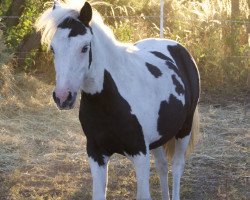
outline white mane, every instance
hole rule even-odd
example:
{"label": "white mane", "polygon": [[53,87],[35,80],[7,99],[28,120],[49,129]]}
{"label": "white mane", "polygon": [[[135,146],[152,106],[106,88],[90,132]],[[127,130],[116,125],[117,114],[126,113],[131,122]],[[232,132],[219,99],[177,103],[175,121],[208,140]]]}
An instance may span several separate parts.
{"label": "white mane", "polygon": [[[35,26],[37,31],[41,31],[42,35],[41,42],[48,45],[49,46],[59,24],[63,22],[66,18],[70,17],[71,18],[78,19],[79,14],[81,9],[85,2],[84,0],[66,0],[63,2],[56,2],[56,7],[54,10],[52,6],[42,13],[42,14],[37,20]],[[97,11],[93,11],[93,17],[91,21],[90,26],[95,26],[98,30],[102,29],[110,39],[114,40],[115,43],[115,38],[113,33],[109,27],[105,25],[100,15]]]}

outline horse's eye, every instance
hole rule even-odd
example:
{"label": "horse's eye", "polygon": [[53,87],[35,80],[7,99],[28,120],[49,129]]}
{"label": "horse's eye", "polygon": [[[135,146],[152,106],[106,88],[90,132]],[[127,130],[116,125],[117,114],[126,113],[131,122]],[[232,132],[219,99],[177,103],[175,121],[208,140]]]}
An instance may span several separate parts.
{"label": "horse's eye", "polygon": [[54,50],[52,46],[50,46],[50,49],[53,54],[54,54]]}
{"label": "horse's eye", "polygon": [[85,45],[82,49],[81,51],[82,53],[86,53],[88,49],[89,45]]}

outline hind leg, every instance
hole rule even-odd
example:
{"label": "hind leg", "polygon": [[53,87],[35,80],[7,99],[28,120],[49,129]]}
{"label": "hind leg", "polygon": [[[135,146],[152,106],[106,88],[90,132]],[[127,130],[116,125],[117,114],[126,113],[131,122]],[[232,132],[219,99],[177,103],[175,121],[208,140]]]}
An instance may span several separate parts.
{"label": "hind leg", "polygon": [[185,162],[185,153],[189,143],[190,135],[188,135],[181,139],[180,138],[175,140],[175,150],[173,158],[172,170],[173,178],[173,187],[172,196],[173,200],[179,200],[180,198],[180,180],[184,170]]}
{"label": "hind leg", "polygon": [[168,164],[167,160],[166,153],[163,147],[162,146],[152,150],[150,151],[153,153],[155,160],[155,165],[160,177],[160,182],[162,194],[162,200],[169,200],[169,196],[168,179]]}

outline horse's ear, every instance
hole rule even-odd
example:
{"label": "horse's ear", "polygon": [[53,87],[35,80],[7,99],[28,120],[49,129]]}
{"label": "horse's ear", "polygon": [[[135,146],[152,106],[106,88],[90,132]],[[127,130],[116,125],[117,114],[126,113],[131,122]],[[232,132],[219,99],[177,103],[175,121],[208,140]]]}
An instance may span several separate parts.
{"label": "horse's ear", "polygon": [[59,7],[60,7],[60,5],[58,1],[59,0],[54,0],[53,10]]}
{"label": "horse's ear", "polygon": [[87,2],[86,1],[80,12],[80,16],[78,18],[85,26],[89,27],[89,24],[92,18],[92,9],[91,5]]}

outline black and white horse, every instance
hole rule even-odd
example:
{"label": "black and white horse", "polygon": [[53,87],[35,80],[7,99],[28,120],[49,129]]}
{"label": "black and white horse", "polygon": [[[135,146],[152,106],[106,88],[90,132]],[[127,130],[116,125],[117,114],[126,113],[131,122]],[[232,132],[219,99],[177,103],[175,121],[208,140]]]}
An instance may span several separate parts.
{"label": "black and white horse", "polygon": [[197,118],[195,112],[199,96],[199,74],[195,62],[186,49],[175,41],[162,39],[147,39],[140,41],[133,45],[129,44],[124,44],[116,40],[111,30],[104,23],[98,12],[92,12],[92,6],[86,1],[55,2],[54,6],[43,13],[36,23],[37,30],[42,31],[42,42],[48,44],[53,52],[56,74],[56,85],[53,95],[54,100],[60,110],[73,108],[78,92],[81,91],[81,100],[79,116],[82,127],[87,139],[87,152],[93,180],[93,200],[102,200],[106,199],[107,167],[110,158],[115,152],[124,155],[132,161],[135,167],[137,182],[137,199],[151,199],[149,187],[150,165],[150,151],[153,153],[157,169],[159,173],[162,192],[162,199],[169,200],[168,177],[168,167],[164,145],[174,137],[175,145],[173,152],[173,191],[172,198],[176,200],[180,199],[180,179],[184,170],[185,158],[185,153],[192,135],[196,134],[192,127]]}

